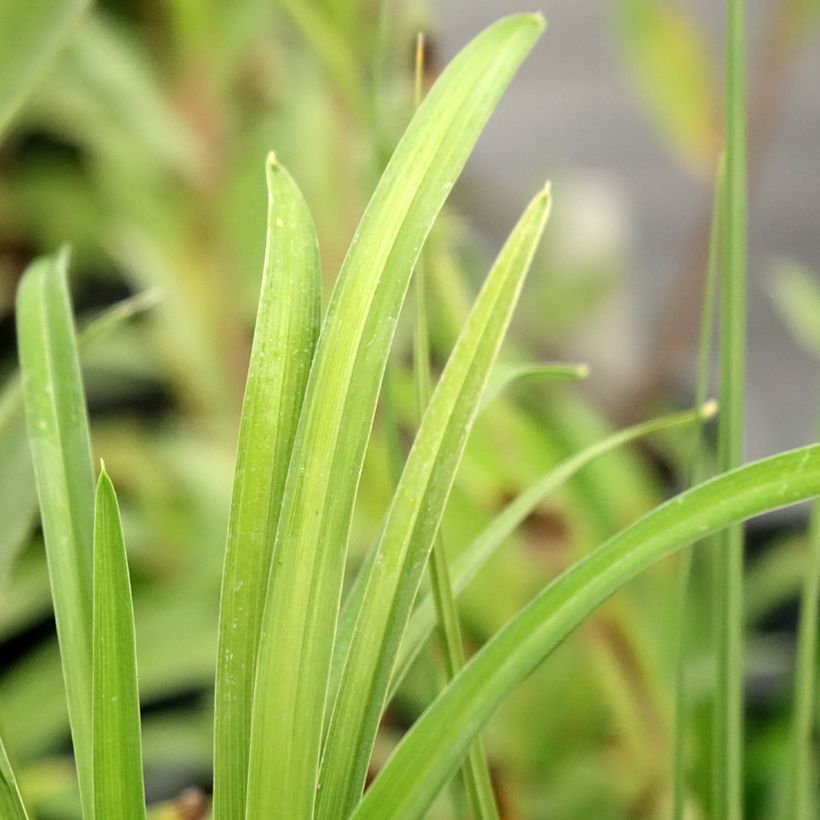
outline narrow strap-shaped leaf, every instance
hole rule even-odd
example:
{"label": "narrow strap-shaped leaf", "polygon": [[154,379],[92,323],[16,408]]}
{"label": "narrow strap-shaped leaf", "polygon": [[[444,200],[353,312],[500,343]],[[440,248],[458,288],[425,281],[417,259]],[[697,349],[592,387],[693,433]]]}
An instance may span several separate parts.
{"label": "narrow strap-shaped leaf", "polygon": [[589,367],[584,364],[572,364],[554,363],[532,364],[502,364],[495,367],[482,397],[480,411],[485,409],[504,391],[518,382],[530,380],[561,381],[576,381],[586,379],[589,373]]}
{"label": "narrow strap-shaped leaf", "polygon": [[5,130],[32,87],[51,61],[60,46],[66,39],[80,15],[90,4],[90,0],[4,0],[0,30],[0,137]]}
{"label": "narrow strap-shaped leaf", "polygon": [[24,274],[17,296],[17,332],[26,416],[33,459],[68,706],[83,807],[87,815],[92,817],[91,633],[92,625],[92,541],[94,506],[94,489],[88,421],[77,354],[76,337],[67,286],[67,252],[36,260]]}
{"label": "narrow strap-shaped leaf", "polygon": [[[20,379],[13,375],[0,391],[0,484],[3,488],[0,498],[0,521],[4,522],[0,530],[0,590],[5,580],[8,569],[31,528],[36,512],[37,494],[27,433]],[[95,345],[123,322],[157,303],[159,295],[158,290],[148,290],[129,297],[106,309],[78,333],[78,345],[81,355],[87,346]]]}
{"label": "narrow strap-shaped leaf", "polygon": [[97,485],[93,550],[93,668],[94,796],[95,818],[145,819],[145,809],[134,619],[130,581],[119,509],[113,486],[103,466]]}
{"label": "narrow strap-shaped leaf", "polygon": [[817,758],[813,751],[813,729],[816,720],[818,685],[818,616],[820,601],[820,502],[815,502],[812,510],[800,604],[791,729],[783,817],[789,820],[811,820],[817,816],[817,791],[815,787]]}
{"label": "narrow strap-shaped leaf", "polygon": [[657,508],[601,546],[556,579],[476,654],[452,683],[418,721],[401,742],[353,815],[357,820],[406,819],[422,817],[444,783],[455,773],[475,736],[508,696],[583,620],[620,587],[653,562],[681,547],[749,517],[820,495],[820,445],[812,445],[741,467],[686,491]]}
{"label": "narrow strap-shaped leaf", "polygon": [[[465,655],[459,615],[451,580],[448,555],[443,533],[439,530],[433,542],[429,560],[430,581],[435,600],[444,668],[447,681],[451,680],[465,663]],[[426,262],[423,254],[418,261],[415,273],[416,317],[414,339],[414,369],[418,418],[422,419],[431,397],[432,387],[426,287]],[[498,812],[486,753],[479,737],[470,751],[461,772],[471,814],[477,820],[498,820]],[[415,70],[415,103],[417,108],[423,96],[425,47],[423,33],[417,34]],[[488,385],[484,386],[483,394],[487,393]]]}
{"label": "narrow strap-shaped leaf", "polygon": [[466,441],[478,408],[481,395],[503,339],[527,271],[544,228],[549,210],[549,194],[546,189],[534,199],[506,241],[477,299],[431,399],[387,515],[346,660],[324,747],[317,806],[319,818],[345,817],[361,794],[379,721],[399,647]]}
{"label": "narrow strap-shaped leaf", "polygon": [[239,818],[244,817],[252,696],[261,618],[282,494],[319,326],[320,302],[320,261],[315,231],[306,203],[291,176],[271,155],[266,164],[268,192],[268,235],[257,318],[241,419],[222,588],[215,704],[215,770],[214,813],[216,818]]}
{"label": "narrow strap-shaped leaf", "polygon": [[2,740],[0,740],[0,816],[5,820],[28,820],[28,815],[21,797],[14,773],[12,769]]}
{"label": "narrow strap-shaped leaf", "polygon": [[314,358],[284,495],[262,628],[253,707],[247,817],[260,818],[284,813],[295,820],[312,815],[329,673],[353,505],[387,354],[414,264],[431,225],[501,93],[543,29],[539,16],[524,15],[507,18],[488,28],[460,53],[443,73],[410,124],[386,170],[361,221],[339,275]]}
{"label": "narrow strap-shaped leaf", "polygon": [[[720,318],[720,390],[721,415],[718,423],[717,452],[718,469],[722,471],[733,469],[743,462],[745,437],[747,224],[746,181],[746,24],[746,0],[726,0],[726,106],[725,192],[722,197],[724,207],[722,272],[719,294]],[[716,545],[713,642],[717,673],[713,707],[711,768],[713,813],[724,820],[743,820],[744,699],[743,616],[744,533],[741,526],[729,528],[722,532]]]}
{"label": "narrow strap-shaped leaf", "polygon": [[[510,502],[472,541],[453,562],[452,570],[454,591],[457,595],[462,592],[502,545],[547,496],[555,492],[587,465],[620,447],[645,436],[681,427],[694,426],[712,417],[716,411],[716,404],[707,401],[700,409],[673,414],[638,424],[613,434],[566,459],[547,472]],[[435,626],[435,611],[431,593],[427,592],[417,603],[402,642],[390,689],[390,698],[394,694]]]}

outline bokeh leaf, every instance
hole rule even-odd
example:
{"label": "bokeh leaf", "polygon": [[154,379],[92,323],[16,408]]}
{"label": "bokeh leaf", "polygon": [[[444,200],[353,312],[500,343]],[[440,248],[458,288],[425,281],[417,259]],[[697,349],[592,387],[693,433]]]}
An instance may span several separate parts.
{"label": "bokeh leaf", "polygon": [[698,171],[711,173],[719,144],[719,131],[716,118],[718,95],[705,37],[696,22],[675,2],[668,0],[619,0],[615,7],[619,31],[623,42],[622,52],[640,93],[660,131],[673,151],[691,167]]}
{"label": "bokeh leaf", "polygon": [[75,23],[89,4],[89,0],[4,0],[0,31],[0,139],[27,95],[71,32]]}

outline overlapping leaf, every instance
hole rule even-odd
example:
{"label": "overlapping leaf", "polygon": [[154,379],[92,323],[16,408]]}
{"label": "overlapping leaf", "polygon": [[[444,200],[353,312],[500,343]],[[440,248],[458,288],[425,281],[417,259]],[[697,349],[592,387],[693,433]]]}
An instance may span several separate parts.
{"label": "overlapping leaf", "polygon": [[511,693],[587,616],[623,584],[658,559],[680,547],[747,518],[820,494],[820,445],[811,445],[742,467],[704,483],[666,502],[592,552],[553,582],[476,655],[405,737],[352,816],[359,820],[383,818],[417,818],[423,815],[440,789],[459,766],[474,737]]}
{"label": "overlapping leaf", "polygon": [[525,15],[503,19],[478,36],[445,70],[411,122],[374,194],[342,266],[314,358],[283,501],[266,609],[263,617],[253,710],[247,816],[273,816],[285,808],[291,818],[309,817],[312,812],[324,719],[329,670],[353,504],[388,350],[412,270],[431,225],[501,93],[544,27],[539,16]]}
{"label": "overlapping leaf", "polygon": [[305,201],[287,171],[270,155],[266,167],[268,186],[268,236],[258,313],[241,420],[222,589],[216,686],[215,740],[215,817],[234,818],[243,816],[247,774],[252,695],[261,620],[274,539],[287,469],[319,325],[320,291],[319,253],[314,229]]}

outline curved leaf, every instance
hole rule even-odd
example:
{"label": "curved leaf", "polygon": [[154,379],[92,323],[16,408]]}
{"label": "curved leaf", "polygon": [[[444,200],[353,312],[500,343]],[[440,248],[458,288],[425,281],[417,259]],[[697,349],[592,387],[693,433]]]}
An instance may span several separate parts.
{"label": "curved leaf", "polygon": [[260,625],[283,489],[319,325],[320,301],[320,267],[316,233],[306,204],[290,174],[270,155],[266,164],[268,192],[268,234],[256,326],[242,411],[222,585],[215,701],[215,766],[214,817],[234,818],[243,817],[247,777],[253,683],[259,642]]}
{"label": "curved leaf", "polygon": [[[716,411],[716,404],[707,401],[699,410],[682,412],[641,423],[616,433],[568,458],[550,470],[511,501],[459,555],[454,561],[452,569],[454,593],[462,592],[502,545],[547,496],[557,490],[590,463],[620,447],[647,435],[700,423],[712,417]],[[392,696],[409,670],[434,628],[436,615],[432,595],[428,592],[417,604],[404,636],[391,683],[390,692]]]}
{"label": "curved leaf", "polygon": [[325,742],[317,803],[319,818],[345,816],[362,793],[373,744],[397,653],[479,402],[548,216],[550,196],[546,190],[534,199],[512,232],[491,271],[449,359],[427,409],[394,496],[371,569],[343,672]]}
{"label": "curved leaf", "polygon": [[495,23],[467,46],[441,75],[402,138],[366,210],[341,269],[314,358],[284,495],[266,607],[263,617],[253,709],[247,815],[267,818],[283,811],[296,820],[312,815],[330,665],[353,505],[390,343],[413,268],[433,221],[502,92],[543,29],[543,21],[536,15],[519,15]]}
{"label": "curved leaf", "polygon": [[485,646],[417,722],[401,742],[353,815],[357,820],[389,818],[416,818],[422,816],[444,783],[454,774],[476,735],[516,687],[581,623],[622,585],[658,559],[687,544],[750,517],[820,494],[820,445],[812,445],[741,467],[704,483],[666,502],[608,541],[553,581]]}
{"label": "curved leaf", "polygon": [[84,809],[90,817],[92,813],[91,640],[92,620],[92,537],[94,510],[94,489],[88,421],[78,359],[75,330],[67,289],[67,252],[37,260],[26,270],[17,293],[17,323],[19,354],[28,432],[33,459],[72,734]]}

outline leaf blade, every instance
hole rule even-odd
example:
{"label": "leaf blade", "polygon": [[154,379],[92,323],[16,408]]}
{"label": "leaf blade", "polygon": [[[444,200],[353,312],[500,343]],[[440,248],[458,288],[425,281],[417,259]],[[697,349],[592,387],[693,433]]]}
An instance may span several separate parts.
{"label": "leaf blade", "polygon": [[601,546],[556,579],[510,622],[470,661],[459,676],[406,735],[352,816],[358,820],[383,817],[406,818],[421,816],[447,777],[455,771],[473,738],[509,694],[527,675],[603,601],[652,562],[680,547],[751,516],[820,495],[820,445],[811,445],[741,467],[686,491],[657,508]]}
{"label": "leaf blade", "polygon": [[222,586],[215,702],[215,768],[214,817],[243,817],[245,801],[252,694],[261,619],[281,499],[309,369],[318,332],[320,305],[320,262],[315,230],[306,204],[296,184],[272,154],[265,163],[268,189],[268,238],[256,325],[241,420]]}
{"label": "leaf blade", "polygon": [[36,260],[24,274],[17,294],[17,329],[26,418],[36,480],[72,735],[84,810],[91,816],[93,800],[91,701],[92,543],[94,492],[89,430],[77,353],[76,338],[67,285],[67,253]]}
{"label": "leaf blade", "polygon": [[[649,435],[701,423],[715,414],[715,405],[707,402],[698,410],[678,413],[641,423],[617,432],[569,457],[548,471],[510,502],[476,537],[453,562],[454,593],[460,594],[509,537],[544,498],[553,493],[590,463],[627,444]],[[403,640],[390,688],[392,697],[434,628],[435,616],[433,602],[429,593],[420,599],[415,608]]]}
{"label": "leaf blade", "polygon": [[98,480],[95,503],[93,578],[93,673],[94,795],[95,817],[116,817],[126,820],[145,820],[145,808],[134,618],[130,582],[119,508],[113,485],[103,466]]}
{"label": "leaf blade", "polygon": [[28,820],[28,815],[20,793],[18,785],[3,743],[0,738],[0,816],[9,820]]}
{"label": "leaf blade", "polygon": [[275,549],[279,550],[273,569],[263,622],[253,710],[247,816],[270,816],[284,807],[295,819],[312,815],[327,692],[327,684],[353,503],[375,408],[376,398],[396,320],[421,244],[498,98],[544,27],[540,17],[526,15],[503,19],[477,37],[445,70],[410,124],[368,206],[340,272],[314,358],[285,493]]}
{"label": "leaf blade", "polygon": [[333,817],[352,809],[363,788],[369,759],[399,646],[467,438],[479,406],[481,396],[548,217],[550,200],[547,188],[530,203],[496,260],[452,353],[426,411],[387,516],[350,645],[326,739],[320,777],[322,787],[318,796],[318,817]]}

